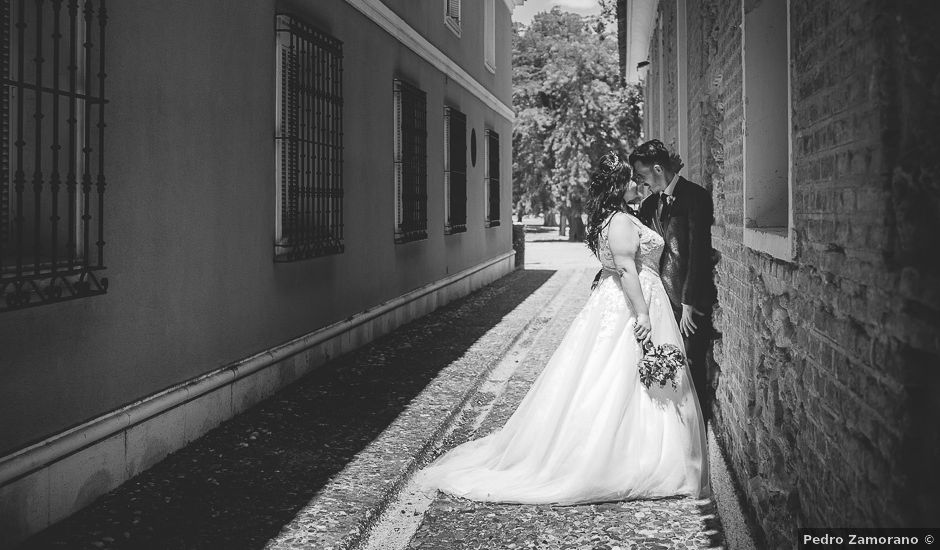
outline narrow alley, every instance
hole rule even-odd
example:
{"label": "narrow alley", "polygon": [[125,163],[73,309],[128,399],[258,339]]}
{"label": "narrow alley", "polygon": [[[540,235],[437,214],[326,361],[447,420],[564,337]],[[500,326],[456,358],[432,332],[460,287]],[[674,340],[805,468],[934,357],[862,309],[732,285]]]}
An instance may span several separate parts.
{"label": "narrow alley", "polygon": [[714,503],[683,498],[564,507],[475,503],[439,494],[433,499],[414,490],[407,480],[416,469],[450,447],[498,428],[510,415],[552,353],[588,295],[596,261],[582,243],[530,239],[526,252],[528,269],[518,271],[327,365],[245,414],[226,423],[72,517],[26,541],[23,548],[217,548],[324,549],[667,548],[718,548],[724,543]]}
{"label": "narrow alley", "polygon": [[[0,550],[147,550],[756,549],[822,548],[841,534],[915,538],[932,545],[940,516],[940,263],[935,247],[940,229],[940,2],[931,0],[443,0],[207,0],[193,3],[138,0],[0,0],[0,445]],[[508,430],[450,456],[482,463],[487,474],[438,485],[477,502],[419,491],[415,475],[454,447],[494,432],[513,418]],[[708,495],[712,497],[606,502],[627,495]],[[653,379],[685,396],[659,407]],[[583,506],[488,504],[487,499],[509,502],[592,502]],[[590,292],[599,262],[616,279]],[[603,223],[630,209],[631,232]],[[536,494],[515,492],[531,465]],[[624,289],[632,310],[619,310]]]}

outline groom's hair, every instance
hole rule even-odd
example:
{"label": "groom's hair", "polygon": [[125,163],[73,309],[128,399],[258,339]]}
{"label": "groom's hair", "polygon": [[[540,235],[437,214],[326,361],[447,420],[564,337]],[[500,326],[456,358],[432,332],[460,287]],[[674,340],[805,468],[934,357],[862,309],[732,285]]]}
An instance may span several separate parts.
{"label": "groom's hair", "polygon": [[670,160],[670,152],[660,140],[654,139],[643,143],[638,146],[630,153],[628,161],[631,167],[638,161],[646,166],[651,166],[658,163],[663,169],[672,171],[672,164]]}

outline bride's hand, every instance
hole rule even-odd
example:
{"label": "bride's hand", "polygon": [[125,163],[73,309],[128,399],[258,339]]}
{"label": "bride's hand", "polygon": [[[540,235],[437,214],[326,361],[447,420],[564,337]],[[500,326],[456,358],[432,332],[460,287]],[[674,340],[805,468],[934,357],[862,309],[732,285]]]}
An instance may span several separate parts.
{"label": "bride's hand", "polygon": [[648,314],[638,314],[634,326],[634,333],[637,340],[643,342],[649,338],[651,330],[651,322]]}

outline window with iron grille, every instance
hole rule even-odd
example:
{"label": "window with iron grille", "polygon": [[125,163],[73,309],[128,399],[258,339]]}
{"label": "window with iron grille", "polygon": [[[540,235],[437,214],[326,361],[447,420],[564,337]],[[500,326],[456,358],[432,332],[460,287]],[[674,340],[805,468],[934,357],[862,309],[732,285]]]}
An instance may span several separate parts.
{"label": "window with iron grille", "polygon": [[3,0],[0,5],[3,92],[0,96],[0,285],[0,312],[106,293],[109,281],[104,276],[104,202],[106,183],[104,171],[105,91],[105,34],[108,18],[105,0],[75,0]]}
{"label": "window with iron grille", "polygon": [[402,80],[394,79],[394,161],[396,196],[396,212],[395,243],[401,243],[427,238],[427,164],[426,93],[418,88]]}
{"label": "window with iron grille", "polygon": [[495,131],[488,129],[485,132],[484,146],[485,170],[485,182],[486,210],[485,227],[500,226],[500,159],[499,136]]}
{"label": "window with iron grille", "polygon": [[445,219],[445,234],[452,234],[466,231],[466,167],[467,163],[466,118],[465,114],[451,107],[444,107],[444,163]]}
{"label": "window with iron grille", "polygon": [[277,153],[276,169],[277,195],[275,262],[295,261],[344,252],[343,215],[342,42],[315,30],[303,22],[289,15],[278,15],[276,19],[277,54],[277,130],[275,138]]}
{"label": "window with iron grille", "polygon": [[445,0],[445,24],[459,37],[461,33],[461,0]]}

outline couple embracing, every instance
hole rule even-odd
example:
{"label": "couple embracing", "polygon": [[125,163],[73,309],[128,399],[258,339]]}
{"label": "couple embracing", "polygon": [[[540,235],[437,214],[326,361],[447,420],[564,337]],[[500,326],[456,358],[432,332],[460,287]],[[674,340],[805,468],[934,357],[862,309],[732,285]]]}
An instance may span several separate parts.
{"label": "couple embracing", "polygon": [[[696,390],[705,395],[705,356],[711,335],[710,312],[716,296],[711,278],[711,228],[713,209],[709,192],[677,175],[679,165],[660,141],[654,139],[637,147],[626,161],[613,152],[602,157],[590,184],[588,244],[602,266],[593,291],[543,370],[513,414],[499,431],[456,447],[416,475],[419,486],[478,501],[542,504],[573,504],[686,495],[698,498],[710,497],[704,418]],[[643,384],[638,368],[649,345],[674,346],[686,355],[676,372],[674,385]]]}

